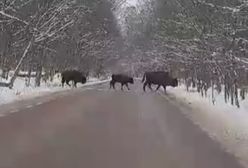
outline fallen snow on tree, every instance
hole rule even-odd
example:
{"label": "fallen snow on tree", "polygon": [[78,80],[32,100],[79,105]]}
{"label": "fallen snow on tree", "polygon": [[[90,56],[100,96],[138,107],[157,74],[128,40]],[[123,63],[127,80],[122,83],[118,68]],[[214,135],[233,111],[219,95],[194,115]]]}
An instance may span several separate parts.
{"label": "fallen snow on tree", "polygon": [[[216,97],[215,106],[212,102],[211,96],[203,97],[198,93],[194,89],[187,93],[185,87],[181,86],[181,87],[174,89],[168,89],[169,97],[172,96],[172,101],[172,103],[179,102],[178,107],[182,108],[182,112],[197,125],[209,134],[210,137],[222,144],[224,149],[233,154],[240,159],[242,164],[248,167],[248,104],[248,100],[244,100],[240,102],[240,109],[230,104],[225,103],[223,94],[217,95]],[[183,106],[186,102],[190,108]],[[210,90],[208,95],[212,95]],[[170,99],[167,97],[168,101]],[[174,99],[178,101],[173,100]]]}

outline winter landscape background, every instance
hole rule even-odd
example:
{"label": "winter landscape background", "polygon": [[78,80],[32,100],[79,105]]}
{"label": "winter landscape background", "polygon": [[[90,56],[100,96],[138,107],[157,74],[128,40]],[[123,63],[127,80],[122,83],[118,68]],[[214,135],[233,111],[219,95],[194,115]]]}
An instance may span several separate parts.
{"label": "winter landscape background", "polygon": [[72,89],[68,87],[62,88],[60,72],[66,69],[77,69],[88,75],[88,80],[86,86],[108,82],[112,73],[125,73],[139,79],[147,71],[167,71],[180,80],[180,86],[176,88],[168,88],[168,95],[161,95],[166,98],[170,97],[193,108],[189,114],[185,110],[185,115],[207,132],[215,139],[248,163],[247,155],[248,121],[248,101],[247,97],[248,89],[248,0],[242,0],[72,0],[0,0],[0,104],[4,104],[19,100],[28,99],[38,96]]}

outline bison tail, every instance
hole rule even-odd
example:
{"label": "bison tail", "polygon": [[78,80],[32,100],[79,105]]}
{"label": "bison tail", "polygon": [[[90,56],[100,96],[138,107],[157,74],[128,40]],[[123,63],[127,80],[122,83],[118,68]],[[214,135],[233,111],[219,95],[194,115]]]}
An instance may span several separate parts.
{"label": "bison tail", "polygon": [[142,84],[144,82],[146,77],[146,73],[144,73],[142,81]]}

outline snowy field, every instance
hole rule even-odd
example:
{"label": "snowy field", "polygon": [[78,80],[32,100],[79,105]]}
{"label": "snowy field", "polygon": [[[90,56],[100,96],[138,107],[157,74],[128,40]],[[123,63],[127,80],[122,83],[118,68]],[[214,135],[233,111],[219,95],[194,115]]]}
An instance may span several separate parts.
{"label": "snowy field", "polygon": [[[27,88],[25,78],[17,78],[14,84],[14,85],[13,89],[5,88],[4,87],[0,87],[0,104],[4,104],[19,100],[40,96],[51,93],[66,90],[71,89],[70,87],[65,84],[64,88],[61,87],[61,79],[59,75],[55,75],[53,82],[42,82],[40,87],[35,87],[35,79],[31,78],[30,86],[28,87]],[[86,84],[82,85],[83,84],[78,83],[78,87],[87,86],[96,84],[108,81],[109,80],[100,80],[96,78],[89,78],[89,79]],[[4,82],[5,81],[1,78],[0,77],[0,82]]]}
{"label": "snowy field", "polygon": [[[216,101],[214,106],[210,96],[204,98],[200,94],[193,90],[186,92],[186,87],[182,86],[175,89],[168,89],[169,97],[170,95],[172,99],[166,98],[173,103],[178,103],[178,107],[182,108],[183,113],[204,131],[208,133],[210,137],[216,140],[222,144],[224,149],[228,152],[234,154],[247,168],[248,162],[248,100],[240,101],[240,108],[224,103],[224,94],[216,95]],[[182,104],[187,104],[187,107]],[[209,90],[210,93],[207,95],[211,95]]]}

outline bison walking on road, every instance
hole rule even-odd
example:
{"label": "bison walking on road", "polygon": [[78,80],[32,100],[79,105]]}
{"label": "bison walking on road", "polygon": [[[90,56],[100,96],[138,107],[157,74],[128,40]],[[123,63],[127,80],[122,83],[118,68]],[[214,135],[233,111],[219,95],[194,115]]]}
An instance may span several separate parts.
{"label": "bison walking on road", "polygon": [[128,83],[133,84],[134,82],[133,78],[123,74],[113,74],[112,76],[112,80],[110,82],[110,90],[111,88],[115,89],[115,83],[121,83],[121,90],[123,90],[123,86],[125,85],[129,91],[130,89],[128,85]]}
{"label": "bison walking on road", "polygon": [[71,86],[69,82],[72,81],[73,81],[73,86],[76,87],[77,87],[77,83],[79,83],[79,82],[83,84],[86,83],[86,78],[81,72],[74,70],[69,70],[65,71],[61,73],[62,79],[62,87],[64,87],[64,83],[65,83],[69,86]]}
{"label": "bison walking on road", "polygon": [[153,84],[158,85],[156,89],[156,92],[162,85],[166,93],[166,86],[170,86],[174,87],[178,86],[178,81],[177,79],[170,76],[168,72],[162,71],[156,71],[154,72],[145,72],[143,77],[142,82],[144,82],[143,86],[143,90],[146,91],[147,84],[151,91],[152,90],[151,85]]}

